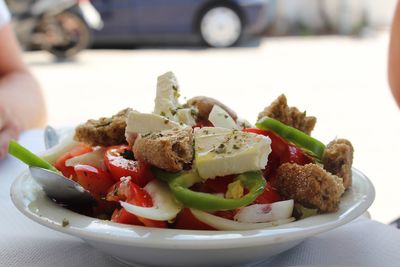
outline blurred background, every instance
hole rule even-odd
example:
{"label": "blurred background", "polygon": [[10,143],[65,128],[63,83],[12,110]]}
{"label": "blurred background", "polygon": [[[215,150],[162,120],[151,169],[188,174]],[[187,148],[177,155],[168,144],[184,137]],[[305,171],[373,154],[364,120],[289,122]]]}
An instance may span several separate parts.
{"label": "blurred background", "polygon": [[390,24],[396,0],[234,0],[230,1],[190,0],[141,0],[43,1],[9,0],[8,4],[13,14],[13,21],[17,35],[25,51],[25,59],[41,83],[48,103],[48,124],[58,127],[72,126],[91,118],[110,115],[128,106],[144,112],[153,110],[157,76],[170,70],[176,73],[180,83],[183,96],[207,95],[219,99],[251,122],[255,122],[258,113],[283,92],[288,98],[289,104],[317,117],[318,122],[313,135],[326,143],[337,137],[347,138],[353,142],[355,149],[355,167],[369,175],[376,188],[376,200],[370,210],[373,219],[387,223],[400,216],[399,174],[398,170],[400,145],[400,115],[387,84],[387,55]]}

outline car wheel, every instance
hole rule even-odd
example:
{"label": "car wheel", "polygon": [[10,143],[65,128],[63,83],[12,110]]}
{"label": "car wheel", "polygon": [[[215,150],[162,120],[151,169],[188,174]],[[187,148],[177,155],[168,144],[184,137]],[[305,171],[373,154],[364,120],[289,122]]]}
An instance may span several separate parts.
{"label": "car wheel", "polygon": [[91,43],[91,31],[82,18],[73,12],[66,11],[47,21],[46,20],[42,21],[40,29],[46,35],[45,41],[42,42],[42,49],[46,50],[55,56],[60,59],[73,57],[74,56],[81,51],[89,47]]}
{"label": "car wheel", "polygon": [[201,37],[206,44],[212,47],[229,47],[237,43],[240,38],[242,34],[243,28],[242,21],[237,11],[227,6],[214,6],[207,9],[202,15],[200,19],[199,27]]}

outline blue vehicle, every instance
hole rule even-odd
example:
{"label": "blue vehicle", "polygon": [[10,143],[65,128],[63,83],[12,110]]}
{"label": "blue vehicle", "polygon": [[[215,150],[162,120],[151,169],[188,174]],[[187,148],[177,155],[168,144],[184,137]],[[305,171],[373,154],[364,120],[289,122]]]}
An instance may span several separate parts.
{"label": "blue vehicle", "polygon": [[95,44],[102,43],[114,43],[163,42],[191,40],[201,41],[212,47],[227,47],[235,45],[244,35],[257,35],[263,33],[267,26],[270,19],[268,15],[268,0],[145,0],[90,0],[101,15],[104,25],[103,29],[93,31],[93,40]]}

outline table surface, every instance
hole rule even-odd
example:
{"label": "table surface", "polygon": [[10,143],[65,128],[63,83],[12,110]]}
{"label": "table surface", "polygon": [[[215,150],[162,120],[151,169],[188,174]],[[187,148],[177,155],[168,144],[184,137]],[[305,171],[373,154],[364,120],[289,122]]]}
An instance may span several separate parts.
{"label": "table surface", "polygon": [[[111,257],[92,248],[81,240],[46,228],[24,217],[13,205],[9,196],[9,189],[14,178],[26,167],[15,159],[9,157],[0,163],[0,213],[2,217],[0,221],[0,266],[38,266],[42,267],[51,266],[85,266],[89,267],[124,266],[116,261]],[[298,246],[288,251],[252,266],[383,266],[387,267],[394,266],[399,266],[400,258],[400,230],[365,218],[359,218],[354,221],[331,231],[309,238]],[[42,130],[35,130],[24,133],[19,142],[35,152],[41,152],[44,148]]]}

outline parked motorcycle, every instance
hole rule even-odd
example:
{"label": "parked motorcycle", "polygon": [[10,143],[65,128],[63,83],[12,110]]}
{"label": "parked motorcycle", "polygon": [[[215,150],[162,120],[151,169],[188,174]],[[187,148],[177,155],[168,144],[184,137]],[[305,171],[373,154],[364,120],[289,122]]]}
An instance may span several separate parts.
{"label": "parked motorcycle", "polygon": [[97,30],[103,28],[103,23],[100,15],[89,0],[37,0],[33,1],[19,0],[9,0],[8,4],[13,16],[13,22],[16,34],[23,48],[27,49],[32,48],[37,48],[45,50],[62,59],[72,57],[81,51],[89,47],[91,43],[92,30]]}

